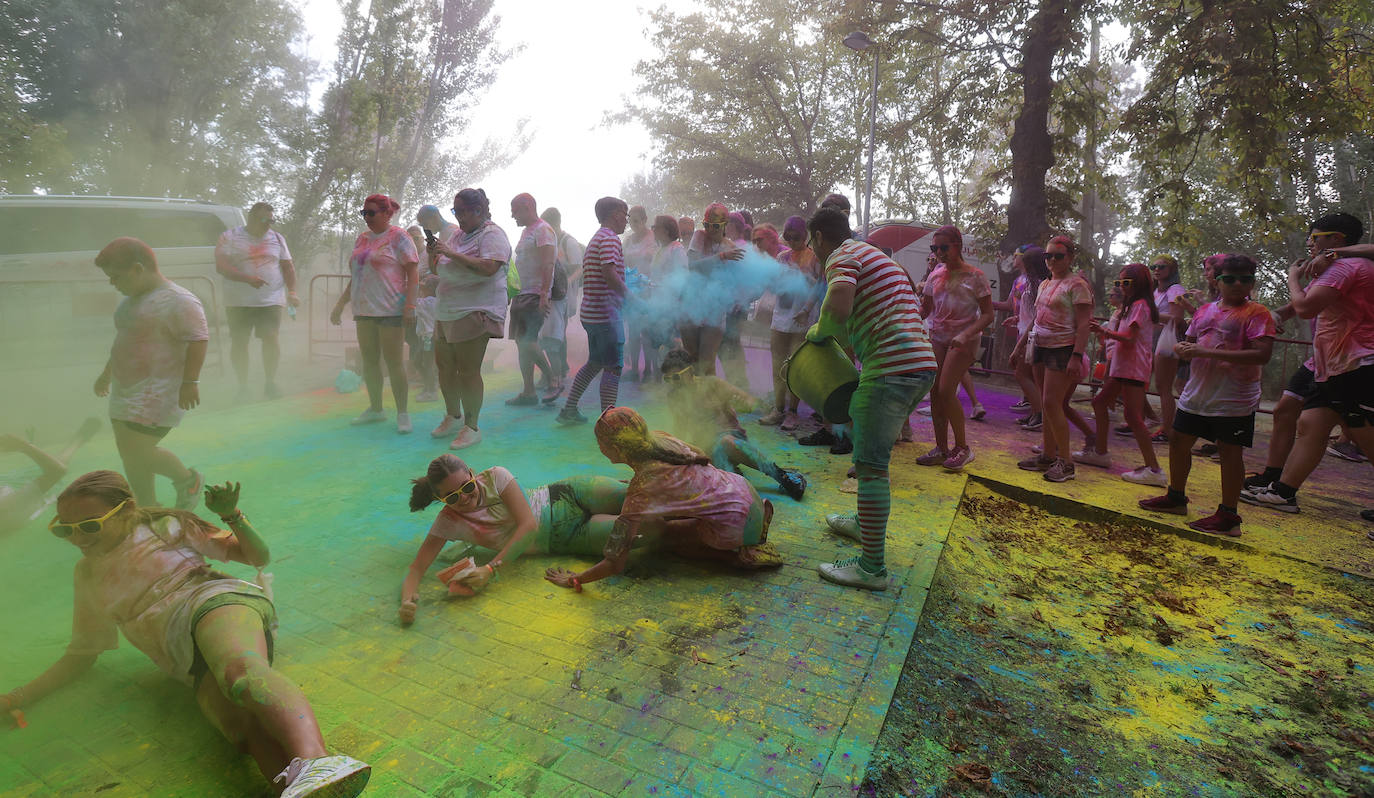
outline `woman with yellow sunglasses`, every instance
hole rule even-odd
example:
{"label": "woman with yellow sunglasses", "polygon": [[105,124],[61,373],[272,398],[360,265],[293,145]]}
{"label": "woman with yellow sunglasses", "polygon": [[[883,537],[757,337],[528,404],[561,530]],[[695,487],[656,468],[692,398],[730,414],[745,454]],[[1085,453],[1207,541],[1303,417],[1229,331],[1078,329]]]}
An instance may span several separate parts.
{"label": "woman with yellow sunglasses", "polygon": [[448,582],[450,595],[472,595],[474,585],[480,587],[495,578],[497,569],[526,552],[600,556],[625,501],[626,485],[608,477],[574,477],[533,489],[527,495],[507,468],[495,466],[477,473],[456,455],[446,454],[432,460],[424,476],[412,480],[410,511],[417,512],[437,501],[444,504],[410,566],[403,584],[399,619],[404,626],[414,622],[421,580],[448,541],[460,541],[480,550],[479,556],[485,563],[474,578]]}
{"label": "woman with yellow sunglasses", "polygon": [[65,654],[42,675],[0,697],[0,717],[34,703],[89,671],[100,654],[117,646],[120,633],[167,674],[193,688],[203,714],[232,744],[253,756],[266,780],[287,783],[282,796],[294,798],[311,795],[356,796],[367,784],[371,767],[346,756],[329,756],[312,707],[298,686],[272,666],[276,609],[263,587],[210,569],[207,558],[262,567],[269,562],[268,548],[238,506],[239,484],[210,485],[203,496],[206,508],[220,515],[227,529],[221,529],[184,510],[139,507],[124,476],[111,471],[95,471],[77,478],[57,498],[57,515],[47,526],[54,535],[75,545],[83,553],[75,568],[73,635]]}

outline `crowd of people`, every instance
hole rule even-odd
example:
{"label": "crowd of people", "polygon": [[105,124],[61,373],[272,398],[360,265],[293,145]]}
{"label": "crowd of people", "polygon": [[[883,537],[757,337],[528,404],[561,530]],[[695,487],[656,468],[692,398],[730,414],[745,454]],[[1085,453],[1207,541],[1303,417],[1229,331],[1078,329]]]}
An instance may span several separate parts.
{"label": "crowd of people", "polygon": [[[1000,309],[1017,337],[1010,360],[1023,396],[1018,424],[1042,437],[1020,467],[1056,484],[1076,478],[1078,465],[1112,468],[1111,434],[1130,436],[1144,462],[1121,478],[1167,491],[1139,501],[1146,511],[1186,515],[1193,444],[1205,438],[1220,461],[1222,490],[1216,512],[1188,522],[1195,530],[1229,536],[1241,535],[1240,501],[1297,513],[1297,492],[1325,452],[1334,426],[1366,455],[1374,454],[1374,256],[1358,219],[1338,212],[1312,222],[1308,254],[1288,269],[1290,302],[1272,312],[1252,298],[1258,264],[1245,254],[1222,253],[1205,260],[1203,290],[1183,289],[1177,261],[1166,255],[1122,267],[1110,285],[1111,318],[1095,322],[1093,287],[1074,267],[1078,246],[1066,235],[1016,250],[1017,279],[1006,299],[994,299],[989,277],[965,259],[963,234],[953,225],[935,230],[923,281],[851,230],[848,199],[830,194],[811,217],[756,224],[749,213],[711,203],[697,224],[604,196],[593,206],[599,228],[584,247],[561,229],[561,214],[524,193],[510,199],[510,217],[522,232],[513,247],[480,188],[464,188],[453,197],[453,225],[432,205],[422,207],[409,231],[394,223],[400,204],[380,193],[364,199],[346,287],[331,310],[335,325],[351,307],[369,405],[351,423],[381,423],[388,381],[399,434],[411,433],[408,368],[422,378],[421,401],[442,399],[445,414],[430,434],[460,451],[482,443],[483,363],[490,340],[508,336],[517,346],[521,388],[505,402],[513,407],[562,405],[555,422],[566,427],[588,423],[579,406],[595,380],[600,410],[591,437],[606,460],[634,471],[628,483],[576,473],[527,491],[499,464],[478,471],[454,453],[434,458],[409,487],[410,510],[442,504],[401,584],[398,617],[403,626],[416,622],[424,577],[450,540],[468,546],[457,563],[437,574],[450,595],[474,595],[523,554],[586,557],[596,564],[579,571],[551,565],[544,578],[572,591],[623,571],[633,550],[663,551],[743,569],[778,567],[783,557],[768,537],[777,507],[740,473],[745,467],[769,477],[791,501],[803,501],[808,481],[751,438],[741,414],[758,413],[757,424],[800,435],[807,419],[782,370],[802,345],[839,343],[860,375],[842,424],[813,413],[823,426],[798,440],[851,455],[856,511],[824,518],[828,530],[859,543],[858,555],[816,565],[821,579],[852,588],[885,590],[892,449],[912,437],[911,417],[928,394],[934,445],[913,462],[959,472],[975,460],[966,422],[985,417],[968,377]],[[102,249],[94,263],[125,298],[115,313],[115,338],[94,392],[105,395],[124,474],[96,470],[61,491],[49,530],[79,548],[72,644],[56,665],[0,699],[12,714],[81,675],[123,634],[167,673],[191,686],[206,717],[290,795],[356,795],[368,781],[368,765],[327,751],[307,698],[272,665],[275,610],[268,590],[210,569],[205,558],[265,566],[269,547],[240,508],[238,484],[210,485],[161,443],[196,404],[209,330],[200,300],[160,274],[154,252],[140,240],[121,237]],[[249,340],[260,339],[267,397],[277,396],[280,316],[298,305],[290,253],[267,204],[260,203],[218,242],[216,267],[225,280],[233,366],[242,393],[248,392]],[[1274,435],[1265,471],[1246,477],[1242,451],[1252,445],[1263,368],[1280,327],[1295,317],[1314,320],[1312,358],[1297,371],[1275,411]],[[0,498],[0,520],[17,527],[64,474],[66,460],[100,425],[88,421],[56,457],[10,436],[0,446],[30,456],[44,472],[32,488]],[[743,325],[758,305],[768,306],[771,397],[752,396],[742,345]],[[663,383],[674,430],[652,431],[639,411],[619,405],[621,379]],[[574,373],[568,364],[567,327],[575,316],[586,333],[586,360]],[[1079,386],[1097,371],[1091,421],[1070,402]],[[156,476],[172,480],[172,508],[158,505]],[[1103,343],[1098,370],[1087,360],[1094,337]],[[222,528],[192,513],[201,500]],[[976,405],[969,415],[957,397],[962,385]],[[1157,415],[1146,397],[1152,380],[1161,400]],[[1110,417],[1120,402],[1125,424],[1114,428]],[[1167,471],[1153,449],[1168,443]],[[1085,437],[1075,452],[1071,426]],[[1175,377],[1187,374],[1175,403]]]}

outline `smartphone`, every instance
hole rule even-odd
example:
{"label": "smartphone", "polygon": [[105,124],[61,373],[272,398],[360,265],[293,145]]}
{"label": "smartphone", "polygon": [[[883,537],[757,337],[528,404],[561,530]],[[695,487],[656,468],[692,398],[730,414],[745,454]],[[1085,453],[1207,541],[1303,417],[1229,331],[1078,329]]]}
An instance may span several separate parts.
{"label": "smartphone", "polygon": [[431,230],[426,228],[423,230],[425,237],[426,243],[428,247],[434,247],[437,243],[437,238]]}

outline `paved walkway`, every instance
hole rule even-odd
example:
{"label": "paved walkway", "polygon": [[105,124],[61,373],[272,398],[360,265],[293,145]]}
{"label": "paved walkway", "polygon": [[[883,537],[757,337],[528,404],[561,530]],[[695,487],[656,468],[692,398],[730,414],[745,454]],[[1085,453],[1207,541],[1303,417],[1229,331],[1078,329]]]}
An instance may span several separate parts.
{"label": "paved walkway", "polygon": [[[243,505],[270,543],[281,624],[276,661],[311,696],[330,746],[374,764],[372,795],[851,795],[878,734],[967,476],[910,465],[925,444],[898,447],[889,561],[894,587],[882,595],[843,589],[818,580],[814,563],[857,550],[823,531],[822,514],[850,509],[855,497],[839,492],[848,460],[799,447],[784,435],[749,424],[751,435],[808,474],[814,486],[801,506],[750,476],[778,506],[772,536],[787,561],[779,571],[740,575],[680,561],[638,559],[629,573],[574,594],[543,582],[542,569],[568,560],[529,558],[504,569],[501,581],[476,598],[448,600],[432,577],[424,586],[419,618],[407,631],[395,625],[397,588],[433,513],[407,513],[408,480],[445,448],[425,434],[441,412],[432,404],[417,411],[415,436],[398,437],[389,425],[349,428],[363,400],[321,392],[264,404],[194,414],[168,441],[211,478],[243,481]],[[188,694],[127,645],[104,656],[92,675],[29,711],[29,729],[0,731],[0,781],[5,795],[198,796],[259,795],[266,789],[249,761],[230,750],[200,718]],[[28,679],[61,654],[69,633],[72,549],[52,540],[36,522],[17,537],[0,542],[0,584],[12,611],[0,620],[0,688]],[[526,487],[577,473],[628,475],[599,456],[589,428],[556,429],[550,412],[504,407],[512,385],[507,374],[487,382],[491,405],[482,418],[487,441],[466,453],[474,467],[505,464]],[[1315,481],[1331,499],[1304,496],[1304,516],[1248,509],[1245,544],[1367,574],[1373,554],[1349,508],[1370,468],[1324,464]],[[1141,490],[1103,472],[1081,467],[1079,481],[1055,487],[1013,466],[1034,437],[1011,430],[1008,398],[983,390],[994,421],[971,425],[978,457],[970,474],[1127,513]],[[117,465],[108,431],[81,452],[73,472]],[[668,426],[662,405],[630,385],[621,400],[644,410],[654,426]],[[1215,466],[1198,461],[1199,498],[1215,485]],[[917,438],[931,439],[918,417]]]}

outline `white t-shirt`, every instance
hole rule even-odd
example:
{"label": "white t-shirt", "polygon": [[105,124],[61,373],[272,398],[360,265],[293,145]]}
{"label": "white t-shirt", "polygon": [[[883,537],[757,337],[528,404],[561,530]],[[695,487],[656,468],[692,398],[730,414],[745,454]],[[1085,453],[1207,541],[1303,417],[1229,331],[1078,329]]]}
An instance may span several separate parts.
{"label": "white t-shirt", "polygon": [[111,385],[109,399],[110,418],[155,427],[175,427],[184,415],[178,404],[188,343],[209,340],[208,327],[201,301],[189,291],[168,281],[148,293],[124,298],[114,313],[116,333],[111,349]]}
{"label": "white t-shirt", "polygon": [[460,227],[454,227],[445,243],[448,248],[468,257],[499,261],[504,265],[490,276],[485,276],[442,255],[437,262],[437,273],[440,279],[437,294],[436,319],[440,321],[455,321],[477,311],[485,312],[497,319],[505,320],[507,303],[507,271],[512,252],[505,232],[491,220],[487,220],[470,234],[464,233]]}
{"label": "white t-shirt", "polygon": [[244,225],[222,232],[217,244],[216,254],[226,258],[231,266],[241,272],[263,280],[267,283],[258,289],[249,284],[224,278],[222,289],[225,307],[258,307],[281,306],[286,304],[285,287],[280,262],[293,259],[283,236],[278,232],[270,229],[261,237],[255,237],[248,233]]}
{"label": "white t-shirt", "polygon": [[394,317],[403,315],[406,285],[406,274],[403,265],[407,263],[418,263],[419,257],[412,240],[404,229],[393,225],[379,235],[368,230],[358,236],[350,259],[351,281],[350,297],[355,317]]}
{"label": "white t-shirt", "polygon": [[635,241],[633,234],[626,234],[622,240],[623,257],[626,269],[634,269],[646,277],[653,275],[652,266],[659,248],[652,231],[647,231],[642,237]]}
{"label": "white t-shirt", "polygon": [[545,246],[557,246],[556,236],[551,225],[541,219],[537,218],[535,222],[525,227],[514,251],[514,263],[520,282],[520,294],[542,295],[541,289],[543,278],[540,273],[540,262],[538,248]]}

